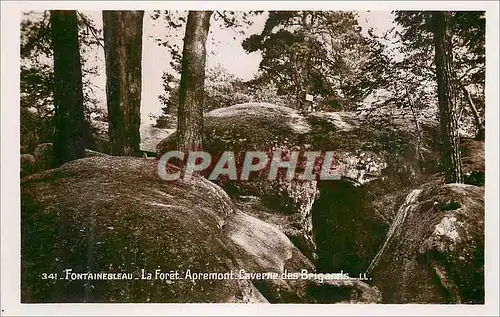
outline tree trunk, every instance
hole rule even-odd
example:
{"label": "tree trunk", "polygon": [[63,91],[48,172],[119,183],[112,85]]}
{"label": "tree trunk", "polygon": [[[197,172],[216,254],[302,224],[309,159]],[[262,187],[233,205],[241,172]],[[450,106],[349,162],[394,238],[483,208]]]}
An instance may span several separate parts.
{"label": "tree trunk", "polygon": [[211,11],[189,11],[184,41],[181,78],[179,96],[178,121],[178,127],[177,131],[178,139],[178,151],[194,151],[202,149],[203,113],[204,84],[205,78],[206,50],[206,42],[208,34]]}
{"label": "tree trunk", "polygon": [[140,156],[140,117],[142,70],[141,66],[142,58],[142,35],[144,11],[103,11],[103,17],[106,69],[106,84],[108,119],[109,126],[108,131],[110,143],[110,155]]}
{"label": "tree trunk", "polygon": [[75,10],[67,10],[63,11],[53,10],[50,15],[52,40],[54,52],[54,98],[55,114],[54,157],[54,167],[69,161],[84,157],[88,133],[84,113],[82,80],[82,76],[78,37],[77,15]]}
{"label": "tree trunk", "polygon": [[433,20],[434,34],[435,56],[438,90],[438,98],[440,117],[441,158],[441,162],[444,173],[446,183],[463,183],[462,173],[460,147],[460,140],[458,131],[457,116],[457,94],[453,80],[451,36],[449,25],[449,13],[443,12],[433,12],[432,16]]}

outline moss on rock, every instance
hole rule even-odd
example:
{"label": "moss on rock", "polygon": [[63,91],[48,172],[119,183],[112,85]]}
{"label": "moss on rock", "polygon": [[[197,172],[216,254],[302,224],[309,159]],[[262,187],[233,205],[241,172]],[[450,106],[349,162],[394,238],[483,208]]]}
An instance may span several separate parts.
{"label": "moss on rock", "polygon": [[[394,234],[386,244],[387,246],[374,266],[371,276],[374,284],[382,291],[384,303],[452,303],[459,304],[484,303],[484,189],[472,185],[456,184],[442,184],[430,183],[421,186],[413,197],[411,204],[407,206],[405,217],[394,226]],[[455,208],[441,208],[453,201]]]}
{"label": "moss on rock", "polygon": [[[270,300],[278,302],[294,302],[315,301],[314,297],[301,296],[311,281],[304,280],[299,284],[280,279],[270,280],[238,279],[240,270],[258,273],[308,270],[314,272],[314,266],[277,227],[240,211],[225,192],[221,188],[202,177],[166,182],[158,178],[156,161],[129,157],[96,156],[70,162],[60,167],[26,177],[21,181],[22,263],[21,299],[23,303],[68,302],[153,302],[161,303],[220,302],[241,302],[245,303],[268,302],[260,290],[272,289],[277,284],[283,285],[288,291],[278,298],[269,296]],[[355,300],[349,291],[346,296],[341,290],[347,288],[371,301],[374,297],[368,294],[375,291],[358,283],[349,283],[338,286],[339,295],[330,297],[330,302]],[[66,273],[88,273],[126,273],[132,276],[125,280],[95,280],[66,278]],[[237,278],[222,277],[192,280],[185,274],[190,273],[208,273],[233,274]],[[162,272],[178,272],[179,278],[163,280],[155,278],[158,268]],[[42,279],[44,273],[58,273],[57,279]],[[152,279],[147,279],[148,273],[152,274]]]}

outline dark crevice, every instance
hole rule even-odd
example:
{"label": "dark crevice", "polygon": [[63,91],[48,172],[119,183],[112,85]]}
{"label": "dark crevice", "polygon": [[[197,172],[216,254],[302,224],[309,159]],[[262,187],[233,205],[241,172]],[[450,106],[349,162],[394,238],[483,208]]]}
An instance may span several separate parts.
{"label": "dark crevice", "polygon": [[356,187],[349,182],[341,180],[339,181],[324,181],[319,183],[320,194],[312,208],[313,231],[317,247],[318,258],[316,265],[318,272],[338,272],[342,270],[353,276],[357,276],[365,271],[382,242],[387,230],[387,225],[368,204],[371,198],[362,186]]}

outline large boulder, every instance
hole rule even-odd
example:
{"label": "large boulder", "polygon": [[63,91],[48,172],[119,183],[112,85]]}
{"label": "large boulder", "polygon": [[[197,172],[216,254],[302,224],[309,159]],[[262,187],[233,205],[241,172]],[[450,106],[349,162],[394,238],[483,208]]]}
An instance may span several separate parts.
{"label": "large boulder", "polygon": [[[221,229],[228,214],[234,211],[230,201],[222,190],[202,179],[195,179],[191,182],[161,182],[157,175],[154,161],[124,157],[107,157],[103,156],[74,161],[59,168],[33,175],[22,182],[22,265],[23,269],[22,296],[24,302],[239,302],[258,302],[263,300],[249,281],[223,280],[199,280],[192,282],[189,278],[176,281],[146,280],[135,280],[143,269],[154,274],[157,268],[165,272],[178,270],[183,274],[189,269],[193,272],[228,272],[235,269],[228,249],[221,240]],[[54,272],[63,277],[65,268],[70,268],[75,272],[100,272],[133,273],[133,280],[109,280],[105,281],[67,280],[46,281],[40,278],[42,272]]]}
{"label": "large boulder", "polygon": [[156,151],[156,145],[164,139],[166,138],[176,131],[176,129],[170,128],[171,129],[159,128],[154,126],[150,124],[141,124],[140,129],[141,142],[140,143],[140,150],[146,152],[154,154]]}
{"label": "large boulder", "polygon": [[[153,154],[156,152],[156,146],[159,142],[173,133],[177,129],[171,128],[161,128],[153,126],[152,124],[143,122],[140,126],[140,142],[139,146],[141,151]],[[89,148],[90,148],[98,152],[109,153],[110,146],[109,146],[108,123],[107,121],[91,120],[91,130],[89,144]]]}
{"label": "large boulder", "polygon": [[484,188],[462,184],[442,184],[441,179],[421,186],[409,192],[398,210],[385,240],[366,272],[373,279],[372,283],[380,289],[385,303],[450,303],[459,304],[484,303]]}
{"label": "large boulder", "polygon": [[[22,219],[22,302],[185,302],[378,302],[381,293],[359,280],[319,281],[315,276],[297,281],[284,279],[246,278],[229,278],[231,273],[238,277],[240,272],[259,273],[314,272],[314,266],[290,241],[278,228],[241,211],[221,188],[202,177],[166,182],[158,178],[156,161],[139,158],[103,156],[97,156],[70,162],[60,167],[23,178],[21,183]],[[72,279],[72,273],[131,273],[130,278],[106,280]],[[218,278],[193,280],[185,277],[188,271],[192,273],[219,273]],[[170,279],[155,279],[156,269],[162,273],[174,271]],[[152,279],[142,279],[148,273],[152,273]],[[262,292],[275,290],[264,297]]]}
{"label": "large boulder", "polygon": [[[54,167],[54,161],[53,143],[41,143],[36,146],[34,152],[32,156],[34,161],[34,167],[30,169],[24,169],[24,174],[20,173],[24,176],[29,175],[36,172],[40,172]],[[85,149],[85,157],[100,156],[107,156],[107,154],[89,149]],[[21,156],[21,162],[23,162],[23,156]],[[24,156],[25,161],[28,156]]]}
{"label": "large boulder", "polygon": [[53,144],[54,143],[41,143],[36,146],[34,150],[33,155],[35,159],[36,165],[36,170],[38,171],[42,171],[53,167],[54,163]]}
{"label": "large boulder", "polygon": [[22,154],[20,157],[20,176],[21,178],[25,176],[29,175],[35,172],[36,170],[36,162],[34,156],[30,154]]}
{"label": "large boulder", "polygon": [[[414,121],[411,116],[393,118],[387,115],[379,116],[353,112],[324,112],[300,113],[290,108],[262,103],[249,103],[214,110],[205,114],[204,149],[216,157],[227,150],[236,152],[236,160],[240,163],[245,152],[258,150],[270,153],[275,150],[290,151],[334,151],[335,163],[342,176],[343,181],[294,180],[289,181],[281,177],[271,182],[267,178],[267,170],[251,174],[251,181],[230,181],[221,178],[216,181],[233,197],[256,196],[271,210],[286,215],[286,234],[311,260],[316,261],[320,258],[327,259],[321,270],[347,268],[344,261],[336,261],[338,265],[331,262],[334,242],[322,237],[339,237],[343,234],[323,226],[320,233],[314,228],[314,222],[320,225],[333,216],[343,218],[348,224],[338,224],[350,235],[358,234],[356,239],[359,249],[349,261],[356,264],[352,269],[366,268],[382,240],[390,222],[394,193],[405,187],[414,185],[421,178],[424,162],[431,162],[424,167],[432,172],[435,167],[435,135],[437,123],[430,119],[422,119],[420,125],[420,138],[416,137]],[[157,145],[157,156],[175,148],[175,133]],[[334,189],[338,194],[347,193],[344,197],[339,197],[337,206],[327,203],[331,197],[328,193]],[[345,237],[341,246],[337,245],[338,250],[350,248],[352,243]],[[358,192],[366,192],[363,199],[354,198]],[[343,204],[353,204],[353,208],[345,208]],[[321,196],[328,197],[318,204]],[[342,255],[340,250],[337,257]]]}
{"label": "large boulder", "polygon": [[480,141],[468,138],[463,138],[461,141],[462,158],[463,166],[464,182],[468,184],[479,186],[483,186],[485,183],[485,160],[484,141]]}
{"label": "large boulder", "polygon": [[[236,252],[234,252],[236,261],[245,272],[258,272],[277,273],[279,278],[267,279],[257,279],[253,281],[258,290],[272,303],[376,303],[381,301],[382,297],[378,290],[357,279],[336,279],[332,280],[322,279],[320,274],[316,274],[314,265],[303,255],[277,227],[262,221],[243,212],[239,211],[230,216],[224,230],[229,239],[229,243]],[[299,278],[290,278],[290,273],[300,273]]]}
{"label": "large boulder", "polygon": [[[377,264],[382,257],[395,230],[404,220],[401,210],[409,209],[406,195],[416,188],[438,188],[443,181],[439,173],[438,124],[433,118],[415,117],[403,109],[376,109],[371,112],[299,113],[289,108],[266,104],[243,104],[208,112],[205,117],[204,148],[216,157],[226,149],[240,153],[257,150],[269,152],[274,150],[321,151],[333,151],[342,176],[340,181],[289,181],[280,179],[269,181],[265,170],[255,175],[249,182],[220,179],[215,181],[224,188],[243,211],[280,228],[300,250],[312,260],[320,272],[348,271],[353,276],[366,271],[382,292],[385,302],[450,302],[449,298],[431,293],[419,297],[418,292],[425,293],[431,282],[425,279],[422,288],[416,288],[411,295],[405,295],[412,279],[401,274],[394,278],[391,269],[383,270]],[[464,171],[468,182],[481,185],[481,174],[484,182],[484,143],[463,138]],[[408,240],[419,241],[429,238],[427,231],[418,231],[434,226],[430,221],[436,218],[425,214],[414,218],[424,217],[424,225],[416,227],[408,236]],[[157,148],[158,157],[175,147],[175,134],[160,143]],[[481,225],[472,232],[469,241],[481,244]],[[404,239],[398,246],[394,258],[400,258],[400,252],[411,251]],[[425,194],[429,200],[434,194],[442,200],[453,199],[453,193],[434,193]],[[461,271],[464,266],[451,261],[444,273]],[[481,290],[481,284],[475,284],[477,276],[467,276],[465,284]],[[456,295],[452,301],[474,302],[465,296],[459,300]],[[485,208],[478,199],[475,211],[481,211]],[[480,273],[482,262],[479,256],[475,267]],[[407,283],[394,289],[390,287],[395,283]],[[457,251],[455,258],[467,257]],[[444,209],[455,205],[443,202]],[[404,268],[410,273],[414,263]],[[271,291],[277,289],[272,285],[266,285]],[[265,288],[259,288],[263,294],[268,294]],[[472,186],[471,191],[482,190]],[[443,278],[440,283],[448,285]]]}

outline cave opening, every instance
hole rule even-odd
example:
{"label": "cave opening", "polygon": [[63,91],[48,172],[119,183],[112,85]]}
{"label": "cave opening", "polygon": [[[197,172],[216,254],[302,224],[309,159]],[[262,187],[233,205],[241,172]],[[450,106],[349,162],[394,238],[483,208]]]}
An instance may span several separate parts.
{"label": "cave opening", "polygon": [[364,186],[356,186],[351,182],[343,179],[338,181],[323,181],[318,183],[319,195],[312,208],[313,232],[317,247],[317,256],[316,267],[318,272],[329,273],[342,272],[347,273],[352,277],[358,277],[360,273],[364,273],[382,243],[388,228],[388,224],[378,217],[374,207],[369,204],[373,199]]}

